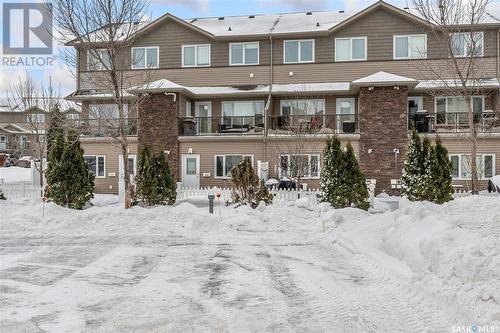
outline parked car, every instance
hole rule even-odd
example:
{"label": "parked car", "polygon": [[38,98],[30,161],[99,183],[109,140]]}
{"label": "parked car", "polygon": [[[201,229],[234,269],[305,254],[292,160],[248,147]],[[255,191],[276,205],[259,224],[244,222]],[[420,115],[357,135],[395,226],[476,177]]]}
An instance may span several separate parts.
{"label": "parked car", "polygon": [[30,156],[24,156],[20,158],[19,158],[16,164],[18,167],[29,168],[31,167],[31,162],[33,158]]}
{"label": "parked car", "polygon": [[488,191],[489,193],[494,192],[496,192],[500,194],[500,174],[489,179],[488,186]]}

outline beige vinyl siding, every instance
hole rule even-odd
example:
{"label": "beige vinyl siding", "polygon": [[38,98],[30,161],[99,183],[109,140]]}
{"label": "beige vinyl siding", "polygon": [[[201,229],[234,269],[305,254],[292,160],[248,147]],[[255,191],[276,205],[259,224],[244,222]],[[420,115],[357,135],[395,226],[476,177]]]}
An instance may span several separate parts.
{"label": "beige vinyl siding", "polygon": [[[496,135],[489,137],[478,137],[477,154],[495,154],[495,167],[494,174],[500,175],[500,137]],[[451,134],[440,135],[440,137],[449,154],[470,154],[470,144],[465,136],[459,136]],[[453,184],[464,186],[464,189],[470,189],[470,180],[454,180]],[[480,180],[480,189],[485,190],[487,186],[487,180]],[[435,138],[430,137],[431,139]]]}
{"label": "beige vinyl siding", "polygon": [[[187,154],[189,149],[192,149],[192,154],[200,154],[200,182],[202,187],[208,186],[210,187],[215,186],[219,187],[232,186],[232,182],[229,180],[214,178],[215,167],[214,160],[214,155],[254,155],[254,168],[256,168],[258,160],[269,162],[270,174],[271,177],[277,177],[276,172],[279,162],[279,155],[296,152],[298,151],[295,145],[288,139],[269,138],[265,148],[262,138],[234,138],[230,141],[214,138],[210,140],[206,138],[202,140],[185,138],[179,145],[179,157],[182,162],[182,154]],[[319,136],[315,137],[311,137],[307,143],[308,148],[304,153],[316,154],[320,154],[320,168],[323,164],[323,152],[325,144],[326,136]],[[353,136],[350,140],[356,154],[359,155],[359,140],[357,136]],[[311,187],[319,187],[319,180],[316,179],[303,180]],[[343,147],[347,144],[348,140],[341,138]],[[179,162],[179,173],[182,174],[182,166]],[[203,173],[210,173],[210,177],[203,177]]]}
{"label": "beige vinyl siding", "polygon": [[[118,143],[114,143],[109,139],[102,139],[100,140],[92,139],[82,140],[82,146],[85,155],[101,155],[105,156],[105,178],[95,178],[95,193],[107,193],[118,194],[119,169],[119,155],[121,155],[121,149]],[[136,140],[131,138],[129,144],[129,154],[137,154],[137,144]],[[109,173],[114,173],[116,176],[109,176]]]}
{"label": "beige vinyl siding", "polygon": [[[223,141],[215,139],[213,140],[202,140],[204,141],[195,140],[188,142],[179,142],[179,174],[182,175],[182,155],[187,154],[189,149],[192,149],[192,154],[200,154],[200,185],[204,187],[207,186],[213,187],[214,186],[221,187],[228,186],[232,186],[232,182],[230,180],[218,179],[214,178],[215,173],[214,156],[217,155],[254,155],[254,168],[256,168],[258,160],[264,160],[264,147],[262,139],[242,140],[234,139],[230,141]],[[210,173],[210,177],[203,177],[203,173]]]}

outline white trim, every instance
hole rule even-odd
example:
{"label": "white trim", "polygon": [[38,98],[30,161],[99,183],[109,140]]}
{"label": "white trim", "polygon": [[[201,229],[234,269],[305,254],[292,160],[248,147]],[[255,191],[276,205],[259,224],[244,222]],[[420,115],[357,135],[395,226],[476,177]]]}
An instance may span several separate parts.
{"label": "white trim", "polygon": [[[183,44],[181,49],[181,53],[182,67],[188,68],[199,67],[210,67],[211,65],[211,44],[189,44],[185,45]],[[184,62],[184,49],[188,47],[194,47],[195,49],[195,64],[193,65],[186,65]],[[198,63],[198,47],[202,47],[200,46],[208,46],[208,64],[204,64],[200,65]]]}
{"label": "white trim", "polygon": [[[315,61],[315,39],[295,39],[291,40],[283,40],[283,63],[286,64],[307,63],[314,63]],[[299,43],[298,48],[298,61],[294,62],[287,62],[286,59],[286,46],[285,46],[287,42],[297,42]],[[301,58],[301,48],[300,44],[303,42],[312,42],[312,60],[302,61]]]}
{"label": "white trim", "polygon": [[[140,46],[136,47],[132,47],[131,50],[131,69],[135,70],[148,69],[155,69],[159,68],[160,57],[159,46]],[[144,49],[144,67],[142,68],[138,67],[134,67],[134,62],[133,51],[137,49]],[[156,66],[151,67],[147,67],[147,50],[149,49],[156,49],[157,51],[157,62]]]}
{"label": "white trim", "polygon": [[241,156],[243,161],[245,157],[251,157],[251,163],[253,168],[254,164],[254,155],[252,154],[243,154],[231,153],[228,153],[224,154],[218,154],[214,155],[213,161],[214,163],[213,167],[214,173],[214,179],[231,179],[231,177],[223,176],[217,176],[217,157],[223,157],[223,174],[227,174],[225,162],[226,162],[226,156]]}
{"label": "white trim", "polygon": [[[239,42],[229,43],[229,65],[232,66],[252,66],[259,65],[260,63],[260,44],[259,40],[254,42]],[[257,44],[257,63],[247,64],[246,61],[246,50],[245,48],[246,44]],[[232,46],[234,45],[241,45],[243,46],[242,51],[242,57],[243,63],[232,63]]]}
{"label": "white trim", "polygon": [[[107,170],[106,163],[106,155],[87,154],[84,154],[83,157],[95,157],[96,159],[96,169],[95,178],[98,179],[102,179],[106,178],[106,168]],[[98,176],[99,172],[99,166],[98,159],[99,157],[103,157],[104,161],[104,168],[103,172],[104,176]]]}
{"label": "white trim", "polygon": [[[365,36],[361,36],[359,37],[343,37],[335,38],[334,45],[334,56],[335,62],[340,62],[359,61],[366,61],[367,59],[367,54],[368,50],[367,45],[367,37]],[[350,41],[349,48],[349,59],[345,60],[341,60],[337,59],[337,41],[340,40],[348,40]],[[361,39],[364,40],[364,53],[365,57],[361,59],[353,59],[353,41],[357,39]]]}
{"label": "white trim", "polygon": [[[407,35],[393,35],[393,60],[410,59],[427,59],[427,53],[428,49],[427,40],[427,34],[409,34]],[[425,56],[423,57],[411,57],[411,42],[410,44],[411,37],[421,37],[423,36],[425,40]],[[404,37],[408,38],[408,56],[406,57],[397,57],[396,52],[396,38],[402,38],[400,37]]]}
{"label": "white trim", "polygon": [[197,173],[196,175],[188,175],[190,176],[196,176],[197,178],[198,187],[200,186],[201,182],[201,177],[200,179],[201,172],[200,167],[201,155],[199,154],[181,154],[181,183],[184,184],[185,182],[185,176],[188,176],[187,173],[187,163],[185,163],[187,158],[192,157],[196,158],[196,163]]}
{"label": "white trim", "polygon": [[[482,31],[476,31],[472,32],[470,31],[468,32],[462,32],[450,33],[450,43],[453,43],[451,38],[455,35],[469,35],[472,33],[479,33],[481,36],[481,41],[482,45],[481,54],[475,56],[478,57],[484,57],[484,51],[485,47],[484,38],[484,32]],[[467,46],[467,44],[464,45],[464,50],[465,54],[457,55],[453,55],[457,58],[464,58],[470,56],[466,53],[468,53]],[[451,57],[451,55],[448,56]]]}
{"label": "white trim", "polygon": [[[309,165],[308,175],[300,178],[305,180],[312,179],[320,179],[321,177],[321,157],[319,153],[305,153],[303,154],[281,154],[279,155],[278,164],[278,176],[281,177],[282,170],[281,169],[281,158],[285,155],[288,159],[288,164],[287,162],[288,170],[286,170],[288,177],[295,177],[292,175],[290,175],[291,171],[290,170],[290,157],[293,156],[308,156],[308,167]],[[318,176],[314,177],[311,177],[311,158],[312,156],[316,156],[318,161],[317,168],[318,172]]]}
{"label": "white trim", "polygon": [[[494,153],[477,153],[476,155],[481,157],[483,166],[482,174],[478,174],[478,179],[481,180],[486,180],[490,178],[491,177],[485,177],[484,172],[484,160],[485,156],[491,156],[492,158],[492,176],[495,176],[496,172],[496,154]],[[462,157],[465,156],[469,156],[472,154],[468,153],[466,154],[454,153],[449,153],[448,156],[451,163],[451,157],[454,156],[458,156],[458,177],[452,177],[453,180],[462,181],[471,180],[471,177],[462,177]]]}

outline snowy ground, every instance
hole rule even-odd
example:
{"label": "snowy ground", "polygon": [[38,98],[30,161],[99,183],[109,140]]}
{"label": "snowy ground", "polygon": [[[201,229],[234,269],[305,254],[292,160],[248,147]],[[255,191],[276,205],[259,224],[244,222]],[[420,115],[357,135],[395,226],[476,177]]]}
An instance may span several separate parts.
{"label": "snowy ground", "polygon": [[0,179],[4,179],[5,184],[6,183],[17,182],[30,182],[31,180],[32,172],[30,168],[23,168],[15,166],[11,166],[13,167],[0,167]]}
{"label": "snowy ground", "polygon": [[[29,202],[0,202],[0,332],[365,332],[466,332],[476,325],[493,329],[485,332],[500,332],[500,197],[465,197],[442,206],[401,201],[399,209],[379,214],[370,214],[354,209],[334,210],[323,204],[311,207],[303,200],[252,210],[246,207],[236,209],[223,207],[213,215],[188,203],[183,203],[175,207],[135,208],[124,212],[112,196],[100,196],[92,208],[82,211],[71,211],[53,205]],[[380,211],[390,208],[388,203],[378,199],[376,208]]]}

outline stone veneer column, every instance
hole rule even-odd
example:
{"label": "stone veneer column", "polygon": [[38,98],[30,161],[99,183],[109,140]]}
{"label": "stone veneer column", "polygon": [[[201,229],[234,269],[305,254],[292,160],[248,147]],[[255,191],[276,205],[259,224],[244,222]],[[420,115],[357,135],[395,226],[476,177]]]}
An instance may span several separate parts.
{"label": "stone veneer column", "polygon": [[[367,87],[361,87],[359,95],[360,141],[360,164],[365,174],[367,179],[376,179],[376,193],[385,192],[391,194],[399,194],[399,190],[391,190],[391,179],[400,179],[407,145],[407,87],[396,88],[392,87],[375,87],[371,90]],[[394,149],[399,149],[399,153],[396,160]],[[372,149],[371,154],[367,152]]]}
{"label": "stone veneer column", "polygon": [[179,181],[179,146],[178,137],[179,133],[178,118],[178,111],[177,102],[174,102],[174,96],[162,94],[152,94],[140,103],[138,110],[138,139],[139,149],[145,146],[149,147],[151,151],[156,153],[160,152],[169,151],[168,160],[171,171],[177,181]]}

